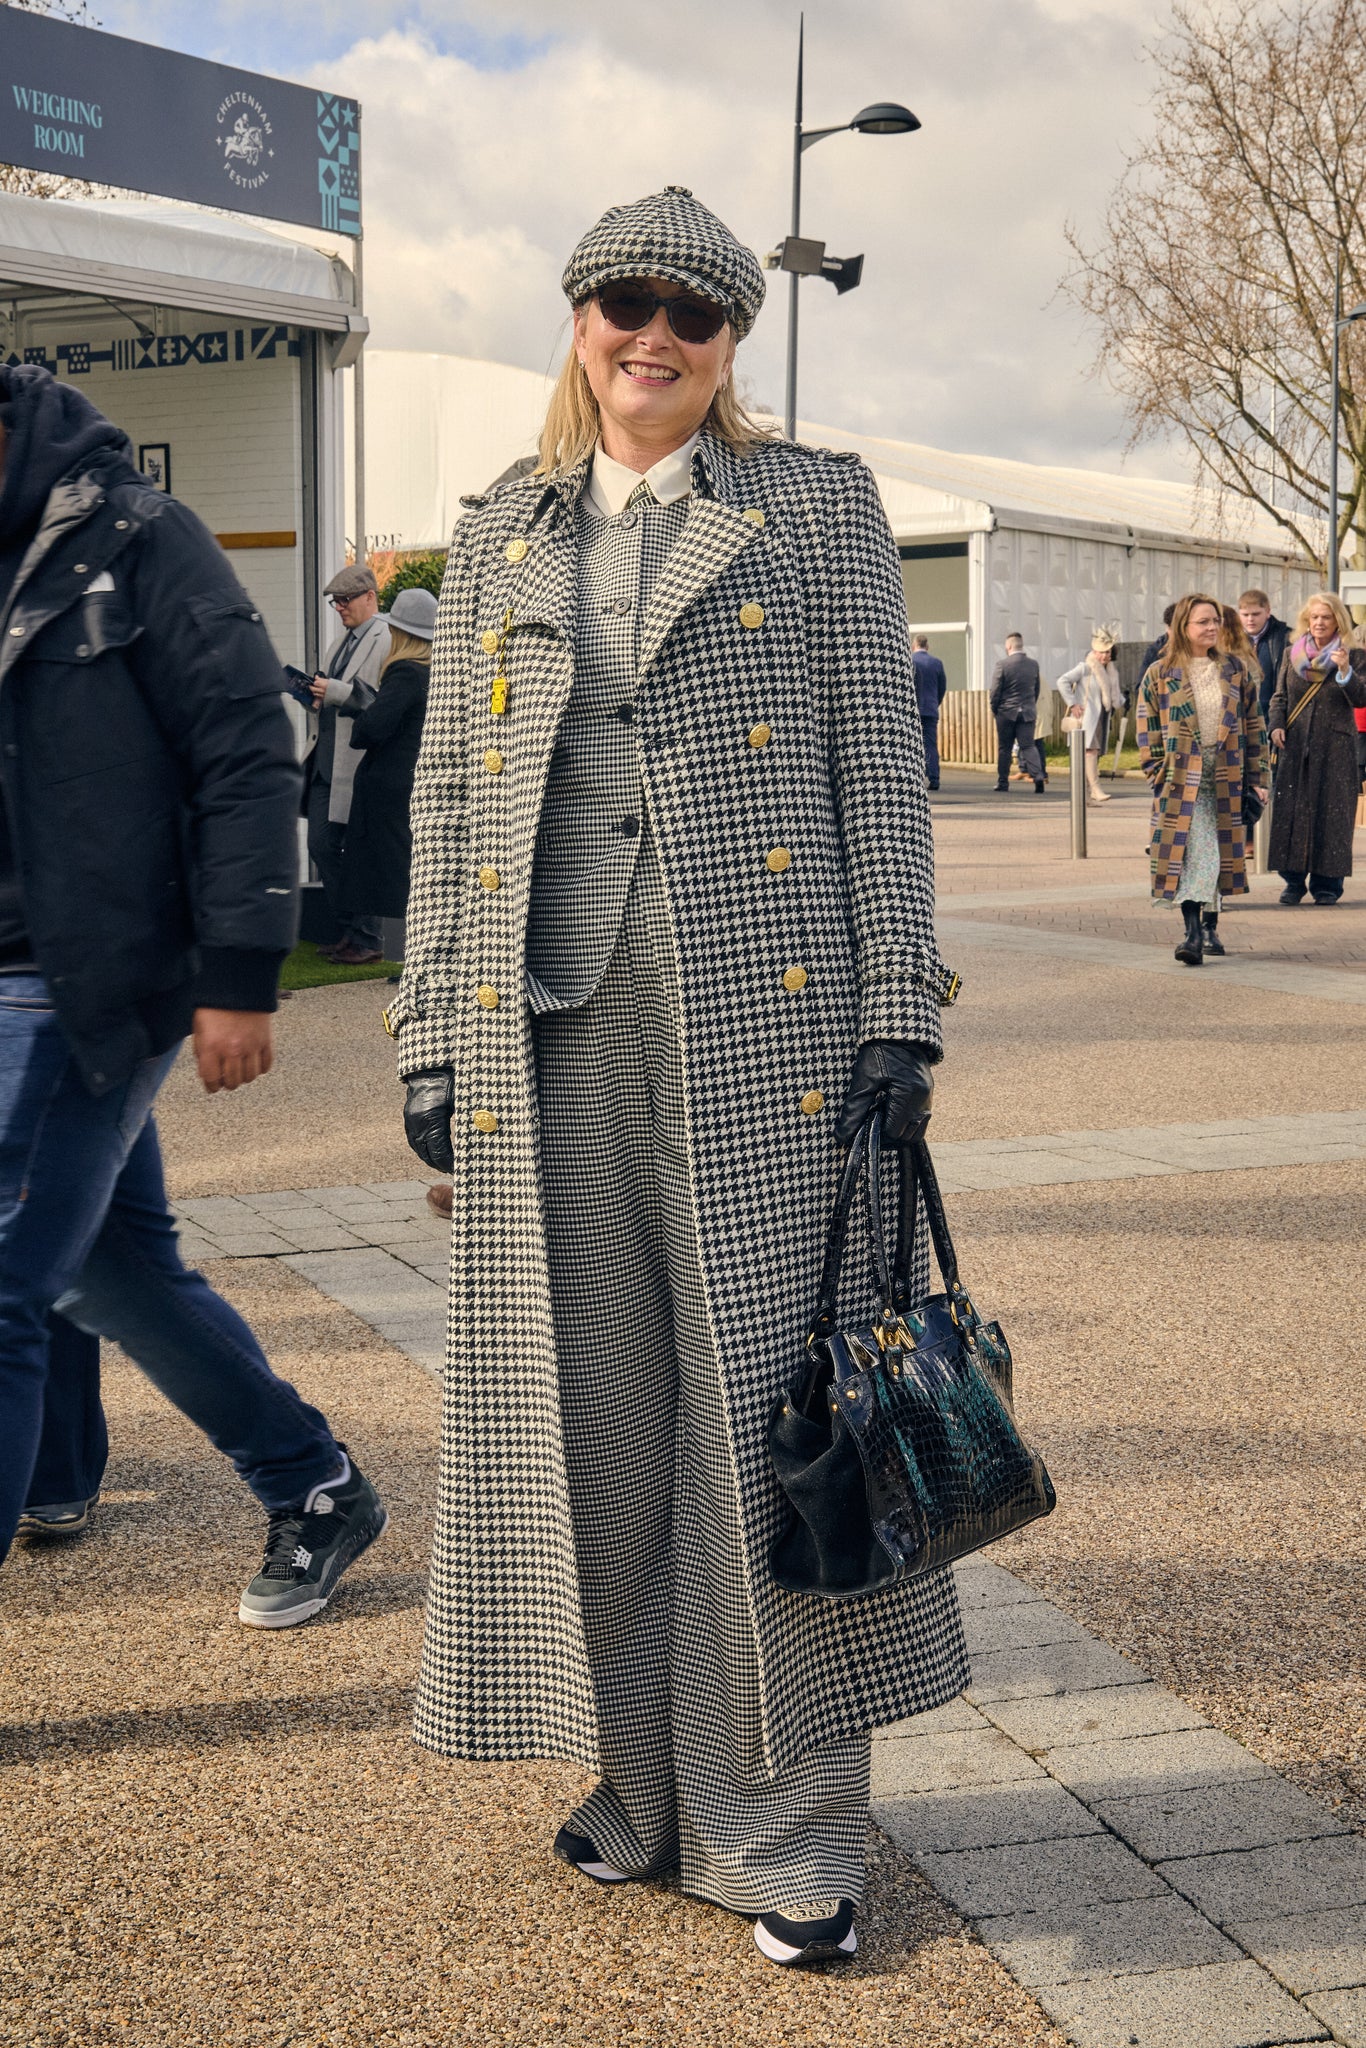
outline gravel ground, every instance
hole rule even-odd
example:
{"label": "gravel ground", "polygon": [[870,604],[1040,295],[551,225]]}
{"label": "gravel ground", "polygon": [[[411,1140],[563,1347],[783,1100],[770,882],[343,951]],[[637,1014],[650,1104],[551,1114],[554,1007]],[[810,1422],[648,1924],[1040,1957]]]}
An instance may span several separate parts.
{"label": "gravel ground", "polygon": [[435,1470],[438,1389],[426,1375],[280,1266],[242,1261],[215,1273],[267,1341],[278,1368],[325,1408],[387,1497],[394,1525],[320,1623],[274,1637],[239,1629],[236,1592],[254,1567],[261,1518],[227,1469],[126,1365],[109,1370],[110,1495],[89,1538],[68,1547],[20,1548],[0,1576],[5,1701],[0,1746],[7,1828],[0,1860],[0,2042],[7,2048],[391,2048],[554,2042],[810,2048],[1064,2048],[1063,2038],[882,1837],[874,1837],[860,1961],[836,1975],[780,1975],[755,1953],[746,1923],[661,1888],[603,1893],[552,1861],[548,1843],[585,1782],[573,1765],[470,1766],[445,1763],[414,1747],[407,1730]]}
{"label": "gravel ground", "polygon": [[206,1096],[189,1059],[183,1054],[159,1097],[158,1114],[171,1193],[175,1199],[288,1188],[338,1186],[428,1176],[404,1142],[401,1118],[403,1092],[396,1076],[393,1046],[379,1016],[392,991],[384,983],[301,990],[280,1006],[277,1023],[277,1060],[272,1073],[250,1087],[212,1097]]}
{"label": "gravel ground", "polygon": [[960,1261],[980,1307],[1000,1316],[1013,1342],[1023,1418],[1043,1447],[1060,1494],[1057,1512],[992,1554],[1357,1827],[1366,1828],[1366,1391],[1361,1369],[1361,1305],[1366,1296],[1366,1168],[1355,1164],[970,1195],[953,1202]]}

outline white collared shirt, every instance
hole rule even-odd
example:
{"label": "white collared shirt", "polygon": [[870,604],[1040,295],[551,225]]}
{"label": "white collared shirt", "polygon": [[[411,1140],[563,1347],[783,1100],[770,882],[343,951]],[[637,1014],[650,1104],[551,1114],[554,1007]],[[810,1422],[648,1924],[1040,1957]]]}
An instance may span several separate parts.
{"label": "white collared shirt", "polygon": [[661,504],[670,504],[690,495],[692,490],[691,461],[700,433],[700,429],[685,444],[662,458],[643,474],[609,458],[599,443],[584,493],[593,510],[603,517],[616,517],[623,511],[633,490],[643,480],[648,484],[656,501]]}

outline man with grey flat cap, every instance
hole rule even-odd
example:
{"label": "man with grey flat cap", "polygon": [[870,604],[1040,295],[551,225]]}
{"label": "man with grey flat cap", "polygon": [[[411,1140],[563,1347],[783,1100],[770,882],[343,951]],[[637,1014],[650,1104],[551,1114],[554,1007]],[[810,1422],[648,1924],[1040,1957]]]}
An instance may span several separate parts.
{"label": "man with grey flat cap", "polygon": [[339,931],[339,939],[321,951],[341,965],[364,965],[381,959],[380,919],[348,908],[344,891],[343,867],[356,770],[362,756],[351,748],[346,726],[338,734],[338,719],[354,719],[374,701],[382,667],[390,646],[389,621],[379,613],[376,578],[369,566],[354,564],[342,568],[324,588],[343,630],[327,649],[324,671],[313,678],[312,693],[316,716],[312,749],[306,764],[308,778],[306,804],[308,851],[322,881],[327,908]]}
{"label": "man with grey flat cap", "polygon": [[778,1965],[852,1956],[867,1837],[871,1729],[948,1701],[969,1676],[952,1574],[938,1570],[851,1607],[782,1590],[769,1560],[784,1510],[766,1440],[783,1376],[802,1372],[840,1151],[879,1102],[896,1141],[924,1130],[941,1042],[940,1009],[957,991],[935,948],[930,826],[900,561],[871,474],[856,457],[786,443],[742,408],[732,370],[765,296],[758,260],[688,189],[674,186],[606,213],[572,253],[563,277],[573,339],[548,408],[536,471],[467,500],[447,558],[411,815],[413,850],[405,971],[391,1011],[413,1150],[453,1180],[449,1339],[441,1487],[415,1732],[434,1751],[479,1760],[576,1757],[598,1777],[546,1849],[599,1885],[647,1884],[676,1872],[686,1893],[753,1918],[756,1944]]}

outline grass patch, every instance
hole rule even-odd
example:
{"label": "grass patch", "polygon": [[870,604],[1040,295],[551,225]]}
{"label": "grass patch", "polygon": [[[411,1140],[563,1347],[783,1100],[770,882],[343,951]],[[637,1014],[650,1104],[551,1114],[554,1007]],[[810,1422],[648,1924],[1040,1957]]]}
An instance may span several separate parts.
{"label": "grass patch", "polygon": [[314,943],[301,941],[285,961],[279,986],[284,990],[295,990],[353,982],[384,980],[401,972],[401,963],[382,960],[369,965],[355,966],[338,965],[323,957]]}

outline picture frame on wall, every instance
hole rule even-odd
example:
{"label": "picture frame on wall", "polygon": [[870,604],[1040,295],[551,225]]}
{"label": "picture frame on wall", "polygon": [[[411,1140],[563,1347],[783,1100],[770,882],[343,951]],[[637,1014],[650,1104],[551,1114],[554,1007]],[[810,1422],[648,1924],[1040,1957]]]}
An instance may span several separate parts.
{"label": "picture frame on wall", "polygon": [[144,477],[158,490],[169,493],[171,489],[171,453],[169,444],[140,444],[138,452],[138,466]]}

